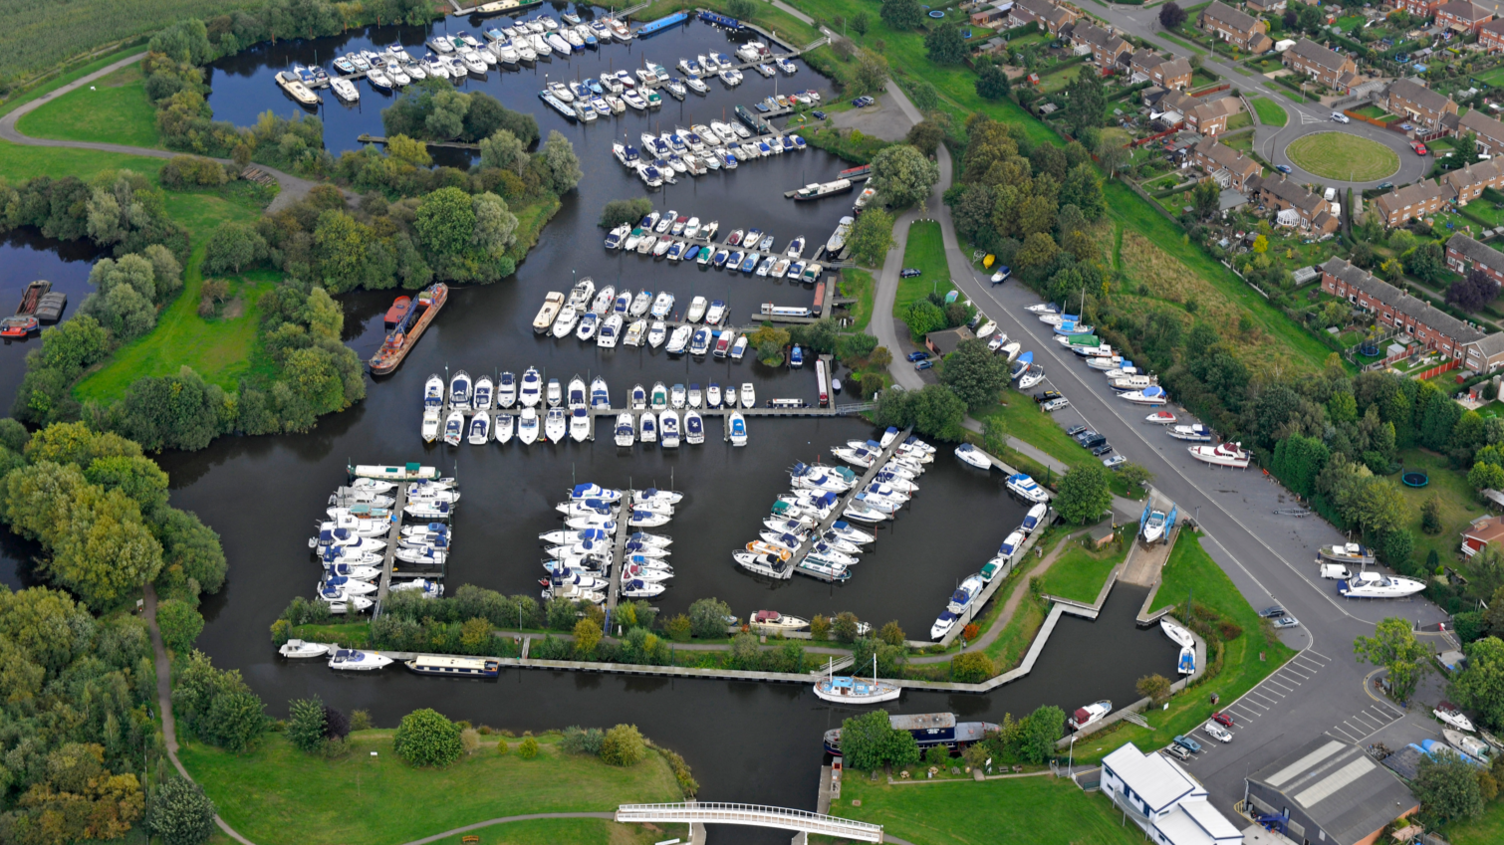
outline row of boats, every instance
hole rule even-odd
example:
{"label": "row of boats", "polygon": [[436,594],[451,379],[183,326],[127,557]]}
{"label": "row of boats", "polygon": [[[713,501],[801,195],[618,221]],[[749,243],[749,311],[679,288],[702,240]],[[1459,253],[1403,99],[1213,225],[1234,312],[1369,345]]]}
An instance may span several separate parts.
{"label": "row of boats", "polygon": [[[1009,492],[1022,501],[1037,506],[1046,505],[1050,501],[1051,495],[1047,489],[1037,483],[1030,475],[1023,473],[1015,473],[1006,478],[1005,485]],[[994,464],[988,455],[972,444],[962,443],[955,448],[957,458],[968,465],[981,470],[990,471]]]}
{"label": "row of boats", "polygon": [[963,625],[963,617],[968,620],[974,618],[982,603],[982,594],[991,582],[1007,575],[1022,556],[1025,544],[1030,536],[1047,523],[1049,509],[1045,503],[1039,503],[1031,507],[1026,513],[1020,525],[1007,535],[996,553],[978,572],[963,579],[951,596],[944,610],[939,614],[930,631],[931,640],[940,640],[950,634],[958,624]]}
{"label": "row of boats", "polygon": [[15,314],[0,320],[0,336],[8,340],[23,339],[38,331],[42,323],[56,323],[60,318],[68,300],[65,293],[51,291],[52,283],[46,280],[33,280],[25,288]]}
{"label": "row of boats", "polygon": [[[1346,598],[1390,599],[1407,597],[1425,591],[1425,584],[1418,580],[1389,575],[1367,569],[1376,563],[1376,558],[1372,549],[1356,543],[1342,543],[1318,548],[1318,563],[1322,577],[1338,579],[1338,593]],[[1358,567],[1357,571],[1353,571],[1348,567]]]}
{"label": "row of boats", "polygon": [[[688,73],[683,77],[675,76],[662,65],[647,61],[632,73],[622,70],[576,80],[550,82],[539,93],[540,99],[568,120],[587,123],[623,114],[629,109],[640,112],[661,108],[663,101],[659,88],[681,102],[691,92],[702,95],[708,94],[707,79],[718,77],[730,88],[739,85],[745,77],[725,55],[713,53],[702,57],[705,71],[714,63],[717,69],[703,74]],[[810,90],[782,98],[784,103],[792,101],[804,104],[819,103],[819,93]],[[761,63],[754,66],[765,75],[773,75],[773,64]],[[768,103],[758,103],[759,110],[770,110]],[[689,64],[701,67],[697,61],[689,60]],[[687,60],[681,58],[680,67],[684,67]],[[768,98],[776,104],[779,98]],[[502,64],[514,64],[504,59]],[[702,175],[703,169],[693,175]]]}
{"label": "row of boats", "polygon": [[[596,292],[593,280],[587,277],[576,284],[567,297],[559,291],[548,292],[533,322],[534,332],[540,334],[550,333],[558,340],[573,334],[582,342],[595,341],[599,348],[615,348],[618,344],[639,347],[645,344],[655,349],[666,344],[669,354],[678,355],[687,352],[698,357],[712,354],[716,357],[742,360],[749,345],[748,337],[731,329],[716,329],[729,316],[729,306],[723,301],[696,296],[691,300],[683,321],[670,330],[667,319],[678,316],[673,310],[677,300],[671,292],[663,291],[656,294],[645,288],[635,294],[625,287],[620,291],[608,284]],[[703,320],[705,325],[694,325]]]}
{"label": "row of boats", "polygon": [[757,229],[731,231],[722,245],[715,245],[714,238],[719,225],[717,220],[702,228],[698,217],[677,216],[673,210],[661,216],[656,211],[642,219],[637,225],[623,224],[611,230],[604,240],[606,249],[633,252],[675,262],[693,262],[761,277],[784,278],[809,284],[816,283],[825,270],[822,264],[802,259],[807,242],[804,237],[796,237],[780,252],[775,249],[776,238]]}
{"label": "row of boats", "polygon": [[1177,660],[1177,672],[1184,676],[1194,675],[1196,668],[1195,639],[1189,630],[1177,624],[1166,617],[1162,617],[1160,621],[1160,627],[1167,637],[1181,647]]}
{"label": "row of boats", "polygon": [[[662,595],[674,573],[667,560],[671,554],[672,538],[642,530],[668,524],[684,494],[654,489],[626,491],[583,482],[571,488],[566,499],[555,507],[565,520],[565,527],[538,535],[545,546],[544,568],[548,576],[540,581],[544,601],[559,599],[601,605],[607,602],[613,581],[613,567],[619,566],[618,596],[629,599],[651,599]],[[630,532],[622,541],[622,560],[615,560],[617,539],[622,532]]]}
{"label": "row of boats", "polygon": [[[649,188],[677,183],[679,174],[700,176],[712,171],[733,170],[747,161],[806,150],[809,144],[796,133],[756,132],[741,124],[713,121],[709,124],[694,124],[691,128],[678,127],[671,133],[642,133],[642,147],[620,142],[612,144],[612,153],[622,165],[639,176]],[[557,110],[563,112],[567,103],[549,103]],[[591,111],[598,112],[599,108],[593,98]],[[753,116],[750,120],[755,125],[765,125]],[[745,110],[737,105],[738,113]]]}
{"label": "row of boats", "polygon": [[[279,653],[285,658],[326,658],[327,665],[334,670],[363,672],[380,670],[397,661],[377,651],[342,648],[336,645],[310,642],[291,638],[279,648]],[[494,658],[480,658],[430,654],[417,656],[402,662],[408,669],[417,674],[446,677],[495,678],[500,674],[501,662]]]}
{"label": "row of boats", "polygon": [[[315,597],[328,604],[333,614],[346,615],[371,609],[389,557],[394,561],[388,592],[415,591],[427,599],[442,596],[444,589],[440,580],[451,544],[449,519],[460,496],[452,477],[409,483],[401,514],[395,512],[399,482],[361,477],[336,490],[329,500],[324,517],[316,523],[318,533],[308,543],[322,570]],[[414,520],[413,524],[402,525],[393,538],[393,521]]]}

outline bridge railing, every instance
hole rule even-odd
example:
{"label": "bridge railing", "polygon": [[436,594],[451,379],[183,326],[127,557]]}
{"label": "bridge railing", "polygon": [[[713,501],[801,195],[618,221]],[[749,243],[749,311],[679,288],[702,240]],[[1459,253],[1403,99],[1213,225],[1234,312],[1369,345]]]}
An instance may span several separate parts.
{"label": "bridge railing", "polygon": [[761,805],[700,802],[692,805],[682,803],[660,804],[621,804],[616,813],[616,822],[681,822],[690,821],[774,827],[840,836],[870,842],[882,842],[882,826],[802,810]]}

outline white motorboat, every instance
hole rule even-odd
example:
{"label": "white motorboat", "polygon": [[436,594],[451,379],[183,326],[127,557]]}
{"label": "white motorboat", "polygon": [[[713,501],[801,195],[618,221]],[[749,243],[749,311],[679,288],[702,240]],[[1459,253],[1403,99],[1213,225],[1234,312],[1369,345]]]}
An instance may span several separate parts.
{"label": "white motorboat", "polygon": [[1209,446],[1205,445],[1188,447],[1190,455],[1195,459],[1212,465],[1239,468],[1247,468],[1251,459],[1250,453],[1241,449],[1241,443],[1224,443],[1216,446]]}
{"label": "white motorboat", "polygon": [[1461,752],[1490,765],[1494,754],[1494,749],[1490,744],[1479,738],[1468,736],[1451,728],[1443,729],[1443,735],[1447,742]]}
{"label": "white motorboat", "polygon": [[651,316],[658,320],[666,319],[672,311],[675,301],[674,294],[664,291],[659,293],[653,302],[650,312]]}
{"label": "white motorboat", "polygon": [[534,408],[542,401],[542,381],[541,376],[536,368],[530,366],[523,374],[519,399],[520,403],[526,408]]}
{"label": "white motorboat", "polygon": [[328,661],[328,668],[345,671],[372,671],[381,669],[395,661],[376,652],[370,652],[354,649],[337,649]]}
{"label": "white motorboat", "polygon": [[612,313],[603,320],[597,334],[597,347],[608,349],[615,348],[620,339],[624,318],[620,313]]}
{"label": "white motorboat", "polygon": [[1196,670],[1195,659],[1195,652],[1194,648],[1188,646],[1181,649],[1177,660],[1177,670],[1179,674],[1188,676],[1195,674]]}
{"label": "white motorboat", "polygon": [[593,426],[591,420],[590,412],[584,407],[572,408],[569,423],[569,435],[576,442],[583,442],[590,437],[593,432]]}
{"label": "white motorboat", "polygon": [[592,339],[600,323],[600,316],[593,312],[586,312],[581,316],[576,333],[577,339],[581,341],[588,341]]}
{"label": "white motorboat", "polygon": [[639,429],[639,438],[644,443],[657,443],[657,434],[656,415],[651,411],[645,411],[640,414]]}
{"label": "white motorboat", "polygon": [[741,447],[747,444],[748,437],[745,417],[739,412],[732,412],[727,420],[728,432],[728,438],[734,447]]}
{"label": "white motorboat", "polygon": [[564,409],[555,407],[548,410],[544,423],[544,433],[549,441],[556,444],[560,442],[566,437],[569,425]]}
{"label": "white motorboat", "polygon": [[646,320],[634,320],[627,328],[621,342],[627,346],[638,347],[642,346],[646,338],[648,327]]}
{"label": "white motorboat", "polygon": [[[1117,397],[1136,404],[1155,406],[1165,404],[1169,401],[1166,392],[1160,386],[1154,385],[1143,389],[1119,393]],[[1020,380],[1020,385],[1023,386],[1023,380]]]}
{"label": "white motorboat", "polygon": [[944,610],[937,618],[931,629],[930,634],[932,640],[940,640],[947,636],[957,623],[959,619],[958,615],[948,610]]}
{"label": "white motorboat", "polygon": [[684,427],[684,438],[689,445],[702,445],[705,439],[703,419],[697,411],[690,410],[685,414]]}
{"label": "white motorboat", "polygon": [[1167,637],[1183,648],[1194,648],[1195,640],[1190,631],[1167,618],[1162,617],[1160,621],[1160,627]]}
{"label": "white motorboat", "polygon": [[516,415],[508,412],[498,412],[495,416],[493,428],[495,439],[498,443],[505,444],[509,442],[515,434],[516,420]]}
{"label": "white motorboat", "polygon": [[593,409],[605,409],[610,407],[609,389],[603,377],[597,376],[590,383],[589,406]]}
{"label": "white motorboat", "polygon": [[457,446],[463,437],[465,429],[465,414],[461,411],[455,410],[450,413],[445,422],[443,437],[445,444],[451,446]]}
{"label": "white motorboat", "polygon": [[536,409],[531,406],[527,406],[523,410],[518,420],[517,427],[517,439],[525,445],[530,445],[537,440],[539,433],[539,421]]}
{"label": "white motorboat", "polygon": [[1360,571],[1347,580],[1340,581],[1338,587],[1339,594],[1348,598],[1374,598],[1378,599],[1401,598],[1425,591],[1425,584],[1417,580],[1385,575],[1381,573],[1369,571]]}
{"label": "white motorboat", "polygon": [[635,422],[633,415],[628,412],[623,412],[617,416],[614,433],[616,445],[620,447],[629,447],[633,445],[636,439]]}
{"label": "white motorboat", "polygon": [[485,445],[490,439],[490,433],[491,418],[488,412],[474,414],[469,424],[468,440],[471,445]]}
{"label": "white motorboat", "polygon": [[664,343],[667,337],[667,329],[666,324],[662,321],[656,321],[652,323],[648,333],[647,340],[649,346],[655,349],[661,347]]}
{"label": "white motorboat", "polygon": [[510,371],[501,373],[496,386],[495,396],[497,408],[502,409],[510,408],[516,403],[518,386],[516,376]]}
{"label": "white motorboat", "polygon": [[567,303],[560,311],[553,325],[552,332],[555,339],[563,339],[573,332],[579,317],[579,313],[573,305]]}
{"label": "white motorboat", "polygon": [[682,325],[675,328],[666,347],[667,353],[675,355],[682,354],[686,349],[694,333],[693,327],[688,325]]}
{"label": "white motorboat", "polygon": [[1067,721],[1067,726],[1072,730],[1078,730],[1101,720],[1114,708],[1111,700],[1102,700],[1077,709]]}
{"label": "white motorboat", "polygon": [[545,388],[545,401],[547,406],[551,408],[557,408],[562,404],[563,398],[563,393],[561,385],[558,379],[550,379]]}
{"label": "white motorboat", "polygon": [[997,554],[994,559],[1000,559],[1000,562],[1009,562],[1019,553],[1027,536],[1021,531],[1014,531],[1008,535],[1000,546]]}
{"label": "white motorboat", "polygon": [[749,616],[748,623],[750,627],[770,633],[789,632],[803,630],[809,626],[809,622],[803,618],[782,614],[776,611],[766,610],[760,610]]}
{"label": "white motorboat", "polygon": [[434,442],[438,437],[440,426],[440,412],[435,409],[425,410],[422,418],[421,429],[421,434],[424,441],[428,443]]}
{"label": "white motorboat", "polygon": [[1163,538],[1168,519],[1167,514],[1160,510],[1152,510],[1143,524],[1141,531],[1141,535],[1145,543],[1154,543]]}
{"label": "white motorboat", "polygon": [[1200,442],[1210,442],[1213,438],[1213,431],[1205,425],[1195,424],[1193,425],[1174,425],[1167,428],[1167,433],[1173,438],[1182,440]]}
{"label": "white motorboat", "polygon": [[471,410],[477,412],[485,412],[491,410],[494,393],[493,381],[485,375],[476,380],[472,394]]}
{"label": "white motorboat", "polygon": [[708,306],[708,300],[703,296],[697,295],[692,298],[691,303],[686,313],[685,318],[686,322],[694,323],[699,322],[704,315]]}
{"label": "white motorboat", "polygon": [[660,443],[665,448],[677,448],[680,444],[679,418],[676,412],[672,410],[664,410],[659,416]]}
{"label": "white motorboat", "polygon": [[325,644],[306,642],[300,639],[290,639],[279,647],[279,654],[283,657],[293,659],[320,657],[328,653],[330,647]]}
{"label": "white motorboat", "polygon": [[1026,514],[1020,528],[1025,534],[1030,534],[1040,526],[1043,522],[1048,513],[1048,506],[1043,504],[1034,504]]}
{"label": "white motorboat", "polygon": [[1146,417],[1146,422],[1155,424],[1170,425],[1177,423],[1177,416],[1168,410],[1161,410]]}
{"label": "white motorboat", "polygon": [[751,382],[746,382],[741,385],[738,395],[741,407],[747,409],[754,407],[756,403],[755,388]]}
{"label": "white motorboat", "polygon": [[1006,482],[1009,491],[1029,502],[1044,503],[1049,502],[1050,494],[1026,474],[1019,473],[1009,477]]}
{"label": "white motorboat", "polygon": [[1347,543],[1320,547],[1318,551],[1319,559],[1344,564],[1362,566],[1372,565],[1376,559],[1372,549],[1356,543]]}
{"label": "white motorboat", "polygon": [[470,411],[472,381],[468,373],[463,370],[458,370],[452,377],[450,383],[450,404],[452,408],[461,411]]}
{"label": "white motorboat", "polygon": [[590,306],[590,310],[599,315],[603,316],[610,312],[616,298],[616,290],[614,285],[607,284],[597,292]]}

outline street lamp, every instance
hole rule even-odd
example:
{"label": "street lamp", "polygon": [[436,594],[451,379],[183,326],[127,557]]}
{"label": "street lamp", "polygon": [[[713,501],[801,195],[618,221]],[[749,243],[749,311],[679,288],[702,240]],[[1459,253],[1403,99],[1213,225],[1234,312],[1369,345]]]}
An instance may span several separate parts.
{"label": "street lamp", "polygon": [[1068,771],[1067,776],[1072,778],[1073,758],[1073,754],[1074,744],[1078,737],[1078,735],[1073,733],[1070,739],[1068,761]]}

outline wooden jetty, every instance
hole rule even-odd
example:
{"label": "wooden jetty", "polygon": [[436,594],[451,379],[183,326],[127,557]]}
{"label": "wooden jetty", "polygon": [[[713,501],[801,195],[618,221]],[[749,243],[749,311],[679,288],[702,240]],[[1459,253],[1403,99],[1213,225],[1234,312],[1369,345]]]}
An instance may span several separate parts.
{"label": "wooden jetty", "polygon": [[[480,148],[478,144],[455,142],[422,141],[427,147],[469,150],[474,151]],[[388,139],[384,136],[374,136],[367,133],[363,133],[357,136],[357,141],[364,144],[374,144],[384,146],[388,144]]]}
{"label": "wooden jetty", "polygon": [[377,601],[373,617],[379,617],[381,608],[388,596],[391,582],[394,574],[395,554],[400,544],[403,510],[406,504],[410,481],[398,484],[397,492],[393,506],[391,524],[387,537],[382,573],[378,588]]}
{"label": "wooden jetty", "polygon": [[[625,568],[625,546],[629,537],[633,531],[629,525],[627,517],[630,513],[633,494],[632,489],[624,489],[620,501],[615,509],[617,528],[614,540],[606,608],[607,634],[610,630],[610,624],[619,600],[622,574]],[[595,428],[592,424],[592,433]]]}
{"label": "wooden jetty", "polygon": [[913,431],[912,427],[905,430],[882,450],[881,457],[872,464],[852,488],[840,496],[830,515],[822,520],[811,533],[811,539],[792,555],[789,561],[790,569],[801,574],[821,580],[830,581],[832,579],[804,570],[800,565],[817,538],[829,531],[835,522],[843,518],[845,509],[854,499],[856,495],[865,489],[896,452]]}

